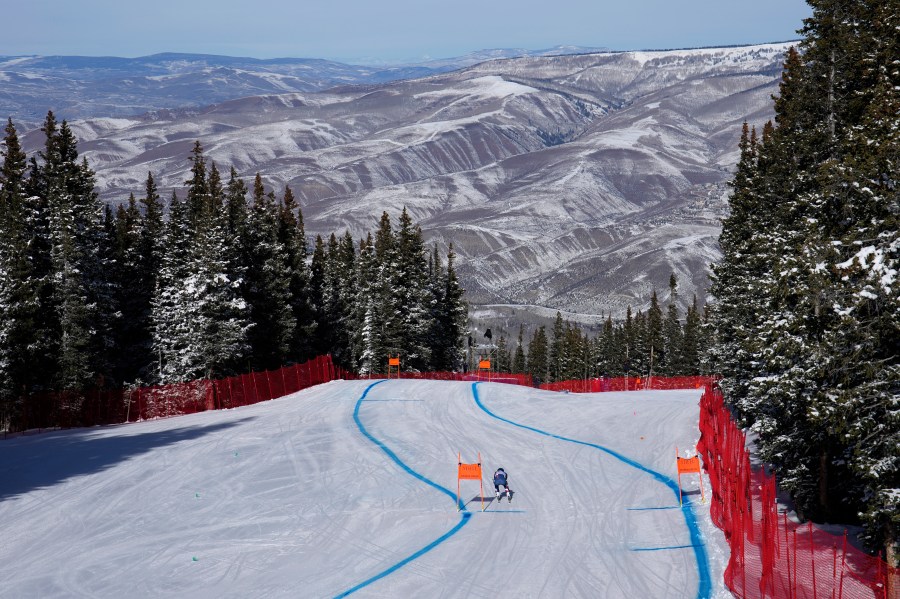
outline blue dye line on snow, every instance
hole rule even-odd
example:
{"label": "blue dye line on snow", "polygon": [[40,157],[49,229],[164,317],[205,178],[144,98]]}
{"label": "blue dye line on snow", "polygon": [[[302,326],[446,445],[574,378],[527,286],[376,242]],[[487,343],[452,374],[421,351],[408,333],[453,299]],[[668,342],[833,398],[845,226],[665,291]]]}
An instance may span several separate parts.
{"label": "blue dye line on snow", "polygon": [[[558,435],[536,428],[521,424],[497,415],[490,411],[481,401],[478,393],[477,382],[472,382],[472,392],[476,403],[480,409],[492,417],[517,427],[560,440],[597,449],[610,455],[628,465],[646,473],[669,488],[677,498],[679,492],[678,485],[674,480],[604,446]],[[712,591],[708,557],[700,535],[699,525],[693,512],[690,503],[686,501],[681,510],[688,528],[691,541],[690,545],[684,547],[693,547],[698,570],[699,586],[696,599],[710,599]]]}
{"label": "blue dye line on snow", "polygon": [[370,403],[373,402],[421,402],[424,400],[418,399],[393,399],[387,398],[389,399],[369,399],[363,400]]}
{"label": "blue dye line on snow", "polygon": [[643,511],[658,510],[662,510],[679,509],[679,506],[664,506],[660,507],[654,507],[632,508],[625,508],[629,511]]}
{"label": "blue dye line on snow", "polygon": [[689,548],[696,547],[695,545],[682,545],[678,546],[655,547],[647,548],[631,548],[631,551],[641,552],[642,551],[651,551],[672,550]]}
{"label": "blue dye line on snow", "polygon": [[[470,519],[471,513],[467,511],[464,504],[460,501],[457,506],[462,512],[460,521],[449,531],[421,549],[368,579],[335,596],[335,599],[347,596],[385,577],[428,552],[458,532]],[[448,495],[456,502],[456,495],[448,489],[441,486],[413,470],[399,459],[396,454],[383,443],[368,432],[359,417],[360,406],[372,388],[386,380],[380,380],[369,385],[357,401],[354,411],[354,421],[362,434],[384,451],[390,458],[406,472],[421,481]]]}

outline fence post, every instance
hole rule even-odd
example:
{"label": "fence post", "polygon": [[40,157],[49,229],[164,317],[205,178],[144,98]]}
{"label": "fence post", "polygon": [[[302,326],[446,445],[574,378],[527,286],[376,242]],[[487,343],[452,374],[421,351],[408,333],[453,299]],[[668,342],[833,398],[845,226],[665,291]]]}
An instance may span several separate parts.
{"label": "fence post", "polygon": [[794,589],[793,593],[796,597],[798,584],[797,577],[797,567],[799,559],[798,550],[797,533],[797,529],[793,529],[794,561]]}
{"label": "fence post", "polygon": [[791,570],[790,547],[787,519],[787,514],[786,511],[783,515],[785,534],[785,551],[787,562],[788,586],[788,593],[790,598],[793,599]]}
{"label": "fence post", "polygon": [[837,546],[835,541],[833,544],[833,564],[832,587],[832,599],[835,599],[835,584],[834,584],[837,579]]}
{"label": "fence post", "polygon": [[812,577],[813,595],[813,599],[817,599],[815,563],[814,557],[815,551],[813,540],[813,530],[812,523],[811,519],[808,523],[808,531],[810,539],[810,547],[811,563]]}

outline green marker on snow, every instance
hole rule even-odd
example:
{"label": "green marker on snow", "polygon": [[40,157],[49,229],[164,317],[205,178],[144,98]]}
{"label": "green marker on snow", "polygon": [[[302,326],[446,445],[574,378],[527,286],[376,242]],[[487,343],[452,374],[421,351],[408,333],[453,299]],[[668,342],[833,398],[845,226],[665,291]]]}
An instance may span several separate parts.
{"label": "green marker on snow", "polygon": [[192,559],[193,562],[195,562],[199,561],[197,557],[195,556],[193,556]]}

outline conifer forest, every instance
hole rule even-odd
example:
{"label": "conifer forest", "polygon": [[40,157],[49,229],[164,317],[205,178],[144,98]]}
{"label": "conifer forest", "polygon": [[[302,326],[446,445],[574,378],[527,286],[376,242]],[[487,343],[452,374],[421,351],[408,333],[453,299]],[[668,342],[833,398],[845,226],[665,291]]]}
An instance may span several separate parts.
{"label": "conifer forest", "polygon": [[47,140],[40,154],[26,162],[12,121],[7,124],[0,196],[2,242],[0,284],[0,379],[6,399],[36,391],[190,381],[278,367],[328,353],[343,367],[364,373],[383,371],[389,355],[402,355],[409,370],[455,370],[462,366],[462,345],[467,309],[455,272],[453,248],[445,255],[425,247],[420,229],[404,210],[395,223],[386,212],[375,230],[359,241],[347,234],[306,242],[302,214],[288,187],[279,198],[257,176],[250,190],[233,170],[224,177],[215,164],[207,162],[198,141],[190,155],[191,173],[182,197],[175,193],[165,206],[149,173],[144,194],[112,210],[98,200],[89,164],[78,160],[75,138],[65,122],[58,124],[51,112],[42,127]]}
{"label": "conifer forest", "polygon": [[870,547],[895,549],[900,516],[900,287],[897,276],[900,265],[900,184],[897,179],[900,162],[900,15],[897,2],[814,2],[812,18],[805,20],[804,40],[786,56],[773,122],[744,127],[728,216],[719,239],[724,258],[713,269],[711,328],[713,370],[721,375],[726,400],[756,436],[761,457],[774,469],[783,488],[791,493],[800,513],[818,522],[864,522]]}

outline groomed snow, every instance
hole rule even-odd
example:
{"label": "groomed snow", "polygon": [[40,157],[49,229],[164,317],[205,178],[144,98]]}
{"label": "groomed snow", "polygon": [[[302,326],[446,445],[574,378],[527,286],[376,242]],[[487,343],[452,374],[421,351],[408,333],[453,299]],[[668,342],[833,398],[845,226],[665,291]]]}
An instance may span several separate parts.
{"label": "groomed snow", "polygon": [[[696,475],[684,480],[689,506],[683,511],[673,490],[675,445],[683,451],[696,443],[699,391],[562,394],[500,384],[393,380],[334,382],[256,406],[125,425],[52,432],[0,441],[0,519],[3,523],[0,563],[1,594],[11,597],[336,597],[348,592],[360,597],[547,597],[660,598],[729,597],[721,582],[728,548],[696,491]],[[480,450],[486,471],[505,466],[516,494],[512,502],[490,502],[482,513],[477,481],[462,482],[463,512],[456,511],[456,452],[472,463]],[[701,594],[700,572],[708,573],[709,595]]]}

